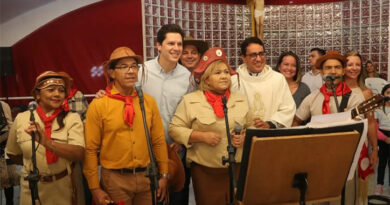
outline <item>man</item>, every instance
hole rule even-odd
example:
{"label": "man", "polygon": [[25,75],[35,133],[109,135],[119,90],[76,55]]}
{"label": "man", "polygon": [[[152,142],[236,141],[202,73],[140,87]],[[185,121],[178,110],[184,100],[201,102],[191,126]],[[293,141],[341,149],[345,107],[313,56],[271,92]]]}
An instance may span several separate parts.
{"label": "man", "polygon": [[271,128],[290,127],[296,110],[295,104],[284,76],[279,73],[274,71],[270,66],[266,65],[266,55],[263,42],[256,37],[248,37],[241,45],[241,56],[244,63],[237,68],[239,79],[236,75],[232,77],[232,90],[240,91],[248,97],[250,112],[253,116],[253,127],[260,128],[266,129]]}
{"label": "man", "polygon": [[183,52],[181,57],[180,58],[180,63],[185,67],[191,72],[198,65],[200,58],[204,53],[204,52],[208,50],[209,46],[208,46],[207,42],[199,40],[195,40],[191,37],[189,36],[184,38],[183,45]]}
{"label": "man", "polygon": [[[184,67],[178,63],[183,49],[183,43],[184,33],[180,26],[173,24],[168,24],[161,27],[157,34],[157,46],[159,54],[156,58],[145,62],[145,79],[142,85],[144,92],[150,94],[157,102],[163,123],[165,134],[165,138],[168,145],[178,153],[183,160],[184,155],[184,146],[173,141],[171,137],[168,134],[169,124],[179,102],[184,94],[186,94],[189,86],[190,72]],[[171,204],[188,204],[188,189],[181,192],[171,192],[170,197]],[[139,75],[139,79],[142,79],[142,73],[140,70]]]}
{"label": "man", "polygon": [[[340,54],[336,51],[328,51],[326,55],[320,57],[315,65],[320,72],[321,80],[323,76],[332,76],[336,78],[333,82],[336,90],[337,98],[339,106],[343,105],[342,99],[347,102],[346,106],[342,110],[342,111],[351,109],[359,105],[359,103],[364,101],[364,97],[355,92],[351,92],[350,88],[342,81],[345,71],[346,59]],[[304,121],[315,115],[319,115],[333,113],[337,113],[338,111],[331,87],[332,80],[327,80],[321,87],[321,88],[314,91],[304,99],[296,113],[295,118],[294,116],[293,126],[300,125]]]}
{"label": "man", "polygon": [[302,78],[302,82],[306,83],[312,92],[318,89],[322,86],[323,82],[322,78],[320,74],[320,70],[316,68],[315,64],[316,64],[317,59],[322,56],[326,54],[325,50],[318,48],[312,48],[310,51],[309,60],[309,64],[311,68],[311,70],[305,74]]}
{"label": "man", "polygon": [[[142,64],[142,57],[135,54],[130,48],[125,47],[121,47],[114,50],[104,68],[109,84],[106,89],[106,96],[94,99],[88,108],[85,125],[85,136],[86,148],[84,166],[84,173],[88,181],[89,187],[92,193],[95,204],[100,205],[107,204],[113,201],[117,202],[122,200],[126,204],[133,204],[137,205],[142,204],[148,205],[152,203],[152,197],[149,184],[150,180],[145,177],[146,168],[150,161],[147,142],[141,110],[138,97],[134,88],[134,83],[138,81],[139,64]],[[164,199],[166,191],[168,174],[168,163],[167,146],[164,137],[164,131],[157,105],[153,98],[149,95],[145,93],[144,98],[145,111],[147,115],[146,120],[149,130],[153,152],[161,175],[157,192],[157,199],[160,201]],[[97,153],[100,149],[101,179],[100,184],[98,177],[98,158]]]}

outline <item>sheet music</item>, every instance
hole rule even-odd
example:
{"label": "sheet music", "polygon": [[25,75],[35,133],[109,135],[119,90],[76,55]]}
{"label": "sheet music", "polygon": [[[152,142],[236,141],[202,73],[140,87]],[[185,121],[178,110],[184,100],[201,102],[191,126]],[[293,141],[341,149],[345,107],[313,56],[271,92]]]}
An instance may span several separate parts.
{"label": "sheet music", "polygon": [[368,124],[368,123],[367,119],[363,119],[360,121],[358,121],[351,119],[351,115],[350,111],[339,113],[313,116],[310,122],[305,127],[316,128],[335,126],[346,125],[350,125],[362,122],[364,123],[364,128],[356,151],[354,157],[348,176],[347,180],[352,180],[355,174],[355,171],[357,167],[360,154],[362,148],[367,138]]}

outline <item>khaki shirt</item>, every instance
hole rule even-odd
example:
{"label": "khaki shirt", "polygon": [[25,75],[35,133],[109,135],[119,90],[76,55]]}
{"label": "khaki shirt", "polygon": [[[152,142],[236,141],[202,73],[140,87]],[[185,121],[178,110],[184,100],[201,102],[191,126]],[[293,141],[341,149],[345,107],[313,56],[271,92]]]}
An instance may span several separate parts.
{"label": "khaki shirt", "polygon": [[[222,156],[228,157],[227,147],[228,143],[225,124],[225,118],[218,118],[215,114],[213,109],[207,101],[203,91],[198,91],[185,95],[177,108],[176,112],[171,121],[169,129],[169,135],[177,142],[187,147],[187,163],[195,162],[201,165],[214,168],[218,168],[227,167],[228,165],[222,166]],[[229,125],[230,131],[232,132],[236,125],[241,125],[243,128],[248,127],[249,123],[248,113],[249,109],[246,97],[240,93],[232,92],[227,102]],[[205,143],[198,142],[196,143],[188,143],[191,134],[193,130],[202,131],[212,131],[222,136],[222,139],[219,144],[213,147]],[[241,162],[242,148],[238,148],[236,154],[236,162]]]}

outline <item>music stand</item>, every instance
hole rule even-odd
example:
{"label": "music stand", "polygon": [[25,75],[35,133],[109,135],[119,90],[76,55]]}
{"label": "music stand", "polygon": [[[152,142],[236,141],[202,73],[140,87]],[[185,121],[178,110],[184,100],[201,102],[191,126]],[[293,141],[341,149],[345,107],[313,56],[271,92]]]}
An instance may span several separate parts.
{"label": "music stand", "polygon": [[241,204],[249,205],[254,204],[277,204],[296,203],[301,201],[299,189],[292,187],[294,176],[299,173],[307,173],[307,190],[305,196],[307,202],[313,202],[330,201],[339,199],[349,171],[364,127],[364,123],[356,123],[356,124],[324,128],[283,129],[269,130],[247,129],[237,189],[236,200]]}

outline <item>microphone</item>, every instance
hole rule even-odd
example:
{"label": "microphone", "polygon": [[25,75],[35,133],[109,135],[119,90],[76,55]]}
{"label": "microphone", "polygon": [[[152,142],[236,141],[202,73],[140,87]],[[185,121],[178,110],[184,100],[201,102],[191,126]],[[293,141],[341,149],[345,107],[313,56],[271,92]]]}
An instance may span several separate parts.
{"label": "microphone", "polygon": [[332,81],[332,82],[337,79],[341,78],[341,76],[333,75],[324,75],[323,78],[324,81]]}
{"label": "microphone", "polygon": [[234,129],[235,136],[236,135],[240,135],[242,130],[242,126],[238,124],[237,123]]}
{"label": "microphone", "polygon": [[137,94],[140,99],[140,102],[143,102],[143,94],[141,82],[139,82],[139,81],[135,83],[134,86],[136,90]]}
{"label": "microphone", "polygon": [[30,121],[35,122],[35,118],[33,112],[37,107],[38,105],[36,101],[31,101],[28,106],[28,110],[30,110]]}

